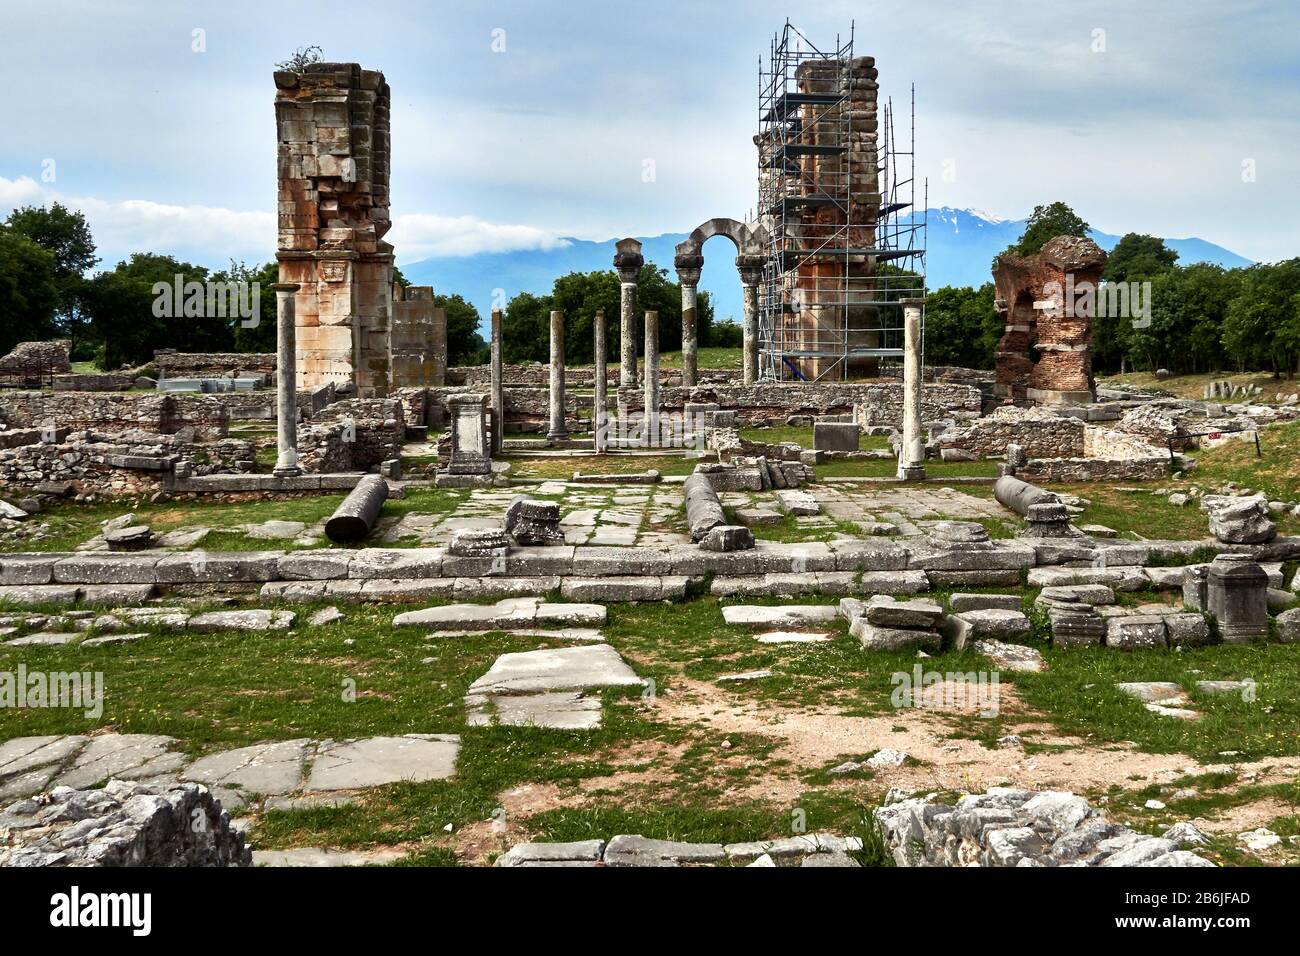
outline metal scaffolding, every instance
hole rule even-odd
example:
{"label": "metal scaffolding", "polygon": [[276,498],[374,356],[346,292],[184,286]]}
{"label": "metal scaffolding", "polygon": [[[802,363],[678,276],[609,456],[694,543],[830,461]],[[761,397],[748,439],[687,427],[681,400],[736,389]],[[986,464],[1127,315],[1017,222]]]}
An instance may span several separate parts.
{"label": "metal scaffolding", "polygon": [[853,25],[846,43],[837,35],[834,47],[822,50],[788,21],[772,41],[767,64],[759,63],[759,223],[766,230],[767,242],[758,297],[759,375],[768,380],[832,380],[876,374],[880,359],[902,357],[902,299],[925,295],[926,186],[921,211],[916,211],[915,140],[915,91],[913,86],[906,144],[897,140],[891,99],[873,113],[850,106],[851,90],[862,87],[860,65],[855,70]]}

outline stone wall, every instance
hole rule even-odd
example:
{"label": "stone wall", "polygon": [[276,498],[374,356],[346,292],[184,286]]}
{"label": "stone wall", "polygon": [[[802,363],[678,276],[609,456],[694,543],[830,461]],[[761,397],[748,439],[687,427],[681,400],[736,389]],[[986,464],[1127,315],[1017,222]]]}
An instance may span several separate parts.
{"label": "stone wall", "polygon": [[1035,458],[1055,458],[1085,455],[1085,423],[1081,420],[1032,409],[1025,409],[1013,406],[1002,406],[992,414],[942,434],[939,439],[939,449],[960,449],[982,459],[1005,456],[1007,443],[1022,445],[1027,456]]}
{"label": "stone wall", "polygon": [[328,381],[355,383],[361,398],[386,395],[390,378],[390,324],[392,313],[393,248],[382,239],[389,229],[390,91],[383,74],[352,63],[315,63],[301,73],[282,71],[274,73],[278,154],[279,280],[301,286],[295,297],[298,387],[309,388]]}
{"label": "stone wall", "polygon": [[273,382],[276,368],[276,357],[274,353],[184,353],[164,348],[154,352],[154,365],[160,379],[183,378],[210,378],[265,375],[268,382]]}
{"label": "stone wall", "polygon": [[40,441],[0,451],[0,484],[13,488],[31,489],[49,483],[68,483],[75,493],[114,496],[148,494],[163,487],[177,463],[183,460],[191,463],[191,474],[202,475],[242,471],[252,466],[255,451],[252,442],[229,438],[208,442],[194,442],[175,435],[154,435],[138,432],[108,434],[91,431],[77,431],[50,442]]}
{"label": "stone wall", "polygon": [[447,367],[447,319],[445,310],[433,307],[433,289],[429,287],[411,287],[404,289],[397,285],[394,290],[392,325],[390,336],[391,387],[395,388],[426,385],[439,386],[445,384]]}
{"label": "stone wall", "polygon": [[[838,414],[853,414],[860,425],[887,425],[902,427],[902,384],[895,382],[865,383],[760,383],[752,386],[734,385],[702,385],[691,388],[677,387],[661,389],[661,411],[681,415],[687,403],[713,403],[723,410],[734,410],[738,422],[743,425],[782,424],[791,416],[811,417]],[[930,384],[923,388],[922,417],[924,421],[958,418],[969,419],[978,416],[981,405],[979,389],[972,386],[956,384]],[[620,387],[617,393],[618,401],[632,410],[643,409],[643,388]]]}
{"label": "stone wall", "polygon": [[0,394],[0,422],[10,428],[60,426],[72,429],[112,433],[135,429],[159,435],[184,433],[204,442],[227,437],[230,413],[218,398],[202,394],[15,392]]}
{"label": "stone wall", "polygon": [[0,374],[16,372],[31,369],[47,374],[71,373],[72,369],[70,361],[71,340],[67,339],[18,343],[10,352],[0,358]]}
{"label": "stone wall", "polygon": [[321,410],[311,421],[300,424],[298,430],[299,464],[305,472],[316,473],[368,470],[388,460],[400,457],[405,430],[405,420],[402,401],[394,399],[350,399],[337,402]]}
{"label": "stone wall", "polygon": [[136,371],[84,374],[78,373],[58,374],[53,377],[52,386],[55,391],[83,392],[87,391],[104,392],[116,392],[127,391],[133,388],[138,377]]}

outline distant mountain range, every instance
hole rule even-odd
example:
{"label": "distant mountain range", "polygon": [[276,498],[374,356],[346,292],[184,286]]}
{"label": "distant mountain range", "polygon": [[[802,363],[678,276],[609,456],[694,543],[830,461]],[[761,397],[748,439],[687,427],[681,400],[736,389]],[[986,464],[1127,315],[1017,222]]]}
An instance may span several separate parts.
{"label": "distant mountain range", "polygon": [[[548,294],[555,279],[563,274],[612,268],[615,239],[602,242],[568,239],[565,245],[547,250],[526,250],[461,257],[435,257],[400,266],[405,275],[413,284],[432,285],[438,294],[459,293],[477,307],[485,322],[490,312],[494,289],[504,289],[507,299],[520,291]],[[1027,220],[1004,220],[973,210],[945,207],[929,210],[927,251],[928,285],[932,290],[946,285],[977,286],[990,280],[990,260],[1022,235]],[[717,238],[705,246],[706,265],[699,288],[711,292],[718,320],[741,317],[741,289],[734,266],[734,251],[727,239]],[[1211,262],[1230,267],[1249,265],[1252,261],[1206,240],[1194,238],[1166,239],[1167,246],[1179,252],[1179,264]],[[671,279],[674,249],[687,235],[672,233],[641,238],[645,259],[667,269]],[[1108,251],[1120,240],[1120,236],[1093,230],[1090,237]]]}

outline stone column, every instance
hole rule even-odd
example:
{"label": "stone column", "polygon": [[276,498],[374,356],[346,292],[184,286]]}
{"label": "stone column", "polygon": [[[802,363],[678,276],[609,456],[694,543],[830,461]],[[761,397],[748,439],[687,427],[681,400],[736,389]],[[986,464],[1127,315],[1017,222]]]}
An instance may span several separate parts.
{"label": "stone column", "polygon": [[552,441],[562,441],[568,439],[568,434],[565,421],[565,360],[564,349],[565,333],[563,311],[551,311],[550,316],[549,423],[547,438]]}
{"label": "stone column", "polygon": [[502,339],[503,311],[498,308],[491,311],[490,398],[492,412],[491,429],[491,449],[494,457],[501,454],[503,447],[506,410],[504,396],[503,369],[503,343]]}
{"label": "stone column", "polygon": [[696,255],[678,255],[675,260],[675,266],[682,292],[682,343],[683,387],[694,387],[697,383],[698,357],[697,324],[697,288],[703,264],[703,257]]}
{"label": "stone column", "polygon": [[636,344],[635,293],[640,270],[645,262],[641,252],[641,242],[628,237],[617,243],[613,263],[620,279],[620,325],[621,341],[620,386],[632,386],[636,384],[637,348]]}
{"label": "stone column", "polygon": [[762,260],[755,256],[739,256],[736,261],[741,277],[743,288],[743,384],[752,385],[757,381],[759,373],[758,287],[761,278]]}
{"label": "stone column", "polygon": [[901,300],[904,313],[904,361],[902,438],[898,458],[898,477],[910,481],[925,479],[925,453],[921,419],[922,379],[922,310],[924,299],[912,298]]}
{"label": "stone column", "polygon": [[594,449],[598,454],[606,451],[608,440],[607,368],[606,319],[604,309],[596,311],[594,319],[594,371],[593,422]]}
{"label": "stone column", "polygon": [[659,440],[659,346],[658,311],[647,311],[644,318],[645,332],[645,340],[643,442],[646,447],[657,447]]}
{"label": "stone column", "polygon": [[277,459],[272,473],[277,477],[290,477],[302,474],[298,464],[297,437],[298,412],[296,400],[296,384],[297,374],[295,296],[301,286],[295,283],[276,283],[271,286],[277,296]]}

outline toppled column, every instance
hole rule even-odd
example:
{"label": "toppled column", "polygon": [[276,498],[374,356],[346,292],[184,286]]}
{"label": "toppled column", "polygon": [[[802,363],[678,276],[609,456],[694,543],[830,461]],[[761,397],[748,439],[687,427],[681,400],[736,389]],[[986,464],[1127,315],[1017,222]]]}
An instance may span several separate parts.
{"label": "toppled column", "polygon": [[1001,504],[1021,516],[1028,516],[1030,507],[1041,504],[1060,504],[1060,498],[1052,492],[1009,475],[1005,475],[998,478],[994,485],[994,498]]}
{"label": "toppled column", "polygon": [[697,308],[697,289],[703,266],[703,255],[679,255],[675,259],[675,267],[682,291],[682,352],[683,374],[682,383],[685,388],[697,385],[698,363]]}
{"label": "toppled column", "polygon": [[325,524],[325,533],[334,543],[352,543],[363,540],[373,529],[388,495],[388,484],[380,475],[366,475],[357,484]]}
{"label": "toppled column", "polygon": [[659,425],[659,362],[658,311],[646,311],[644,320],[645,328],[644,404],[643,441],[646,447],[656,447],[660,444]]}
{"label": "toppled column", "polygon": [[594,447],[595,453],[602,453],[606,451],[608,443],[607,372],[608,359],[607,355],[606,320],[604,309],[600,309],[595,312],[594,325],[594,368],[593,427]]}
{"label": "toppled column", "polygon": [[761,278],[762,260],[759,256],[742,255],[737,257],[736,264],[740,273],[743,289],[743,323],[742,327],[743,339],[742,343],[743,361],[743,384],[750,385],[756,383],[759,373],[758,287]]}
{"label": "toppled column", "polygon": [[726,518],[717,493],[707,476],[696,472],[686,478],[683,488],[688,525],[693,541],[700,542],[714,528],[726,525]]}
{"label": "toppled column", "polygon": [[1216,620],[1221,637],[1225,643],[1242,644],[1267,636],[1269,628],[1267,603],[1268,581],[1267,573],[1251,556],[1242,554],[1219,554],[1209,566],[1206,591],[1206,609]]}
{"label": "toppled column", "polygon": [[297,283],[276,283],[272,287],[277,296],[277,459],[273,472],[276,477],[292,477],[302,474],[298,463],[297,442],[298,410],[296,400],[296,386],[297,374],[295,296],[300,287]]}
{"label": "toppled column", "polygon": [[502,328],[503,324],[503,310],[493,308],[491,316],[490,391],[491,417],[490,432],[492,455],[499,455],[503,449],[504,432],[506,412],[504,396]]}
{"label": "toppled column", "polygon": [[548,441],[562,441],[568,439],[568,434],[565,419],[565,340],[564,317],[562,311],[551,311],[550,316],[549,417]]}
{"label": "toppled column", "polygon": [[922,393],[921,370],[921,318],[924,299],[911,298],[901,300],[904,316],[904,361],[902,441],[899,450],[897,476],[908,481],[925,479],[925,449],[921,423],[921,399]]}
{"label": "toppled column", "polygon": [[620,386],[631,386],[636,384],[637,354],[635,308],[635,294],[640,271],[644,263],[640,241],[627,237],[617,243],[613,263],[620,281]]}

